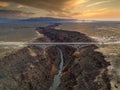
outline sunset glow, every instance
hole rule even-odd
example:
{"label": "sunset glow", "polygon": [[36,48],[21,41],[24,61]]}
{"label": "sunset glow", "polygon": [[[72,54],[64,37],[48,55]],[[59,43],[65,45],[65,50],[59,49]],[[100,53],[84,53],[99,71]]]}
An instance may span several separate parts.
{"label": "sunset glow", "polygon": [[106,20],[120,20],[120,0],[0,0],[0,17],[4,18],[5,17],[9,18],[13,18],[13,16],[17,18],[21,18],[36,17],[51,17],[66,18],[83,19],[99,20],[97,19]]}

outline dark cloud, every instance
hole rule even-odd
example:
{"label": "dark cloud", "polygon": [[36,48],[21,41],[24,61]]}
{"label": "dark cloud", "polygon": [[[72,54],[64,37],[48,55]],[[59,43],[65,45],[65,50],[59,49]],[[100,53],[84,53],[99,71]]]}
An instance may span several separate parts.
{"label": "dark cloud", "polygon": [[71,15],[68,15],[72,13],[70,12],[75,10],[75,8],[79,8],[80,6],[80,4],[84,3],[90,0],[0,0],[1,1],[3,1],[9,3],[13,2],[16,3],[23,5],[30,6],[28,7],[33,7],[41,9],[45,10],[44,11],[43,14],[46,10],[49,14],[50,12],[50,16],[53,16],[58,17],[56,16],[61,17],[67,17]]}
{"label": "dark cloud", "polygon": [[6,18],[4,17],[9,18],[23,17],[30,17],[34,15],[34,13],[26,12],[21,11],[17,10],[2,10],[4,9],[0,10],[0,17],[2,18]]}
{"label": "dark cloud", "polygon": [[67,9],[72,9],[70,8],[74,9],[72,8],[77,7],[77,5],[83,2],[87,1],[89,0],[0,0],[0,1],[9,2],[13,2],[21,4],[30,6],[38,8],[44,9],[48,11],[58,11],[56,12],[61,11],[67,11]]}

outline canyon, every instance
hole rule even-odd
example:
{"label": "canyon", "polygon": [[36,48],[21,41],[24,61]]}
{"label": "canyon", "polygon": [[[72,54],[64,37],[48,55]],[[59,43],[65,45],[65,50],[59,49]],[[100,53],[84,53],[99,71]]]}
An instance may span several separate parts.
{"label": "canyon", "polygon": [[[58,74],[60,69],[62,69],[60,73],[60,82],[56,90],[111,90],[109,75],[106,73],[108,72],[107,68],[110,64],[110,63],[106,61],[104,55],[96,50],[97,48],[98,50],[98,46],[93,44],[94,45],[89,45],[81,48],[77,48],[67,45],[56,45],[50,46],[45,49],[44,49],[39,45],[29,45],[21,49],[16,52],[4,57],[0,61],[0,90],[50,90],[51,87],[54,82],[54,77]],[[60,23],[56,23],[43,27],[37,27],[36,29],[39,33],[44,35],[45,36],[41,38],[37,38],[34,42],[53,42],[51,43],[58,42],[95,42],[95,41],[86,35],[80,32],[55,29],[55,27],[60,25]],[[59,66],[61,62],[61,55],[63,56],[64,62],[62,68],[60,67]],[[57,49],[60,48],[61,52]]]}

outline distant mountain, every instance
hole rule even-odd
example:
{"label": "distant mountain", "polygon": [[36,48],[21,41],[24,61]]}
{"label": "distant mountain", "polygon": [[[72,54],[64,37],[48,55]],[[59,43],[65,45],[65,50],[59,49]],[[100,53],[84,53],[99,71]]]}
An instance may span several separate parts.
{"label": "distant mountain", "polygon": [[18,19],[6,18],[0,18],[0,23],[5,23],[18,21],[20,20]]}
{"label": "distant mountain", "polygon": [[13,22],[75,22],[77,20],[75,19],[68,19],[58,18],[44,17],[40,17],[38,18],[34,18],[22,19],[18,19],[4,18],[0,18],[0,23],[4,23]]}
{"label": "distant mountain", "polygon": [[45,17],[41,17],[39,18],[32,18],[21,20],[21,21],[34,22],[72,22],[77,20],[75,19],[69,19],[57,18]]}
{"label": "distant mountain", "polygon": [[100,20],[102,21],[98,20],[85,20],[71,19],[59,18],[45,17],[40,17],[36,18],[31,18],[23,19],[17,18],[19,19],[11,18],[0,18],[0,23],[4,23],[17,22],[61,22],[59,23],[66,22],[94,22],[98,23],[109,22],[110,23],[111,22],[120,23],[120,21],[107,21],[103,20],[105,21]]}

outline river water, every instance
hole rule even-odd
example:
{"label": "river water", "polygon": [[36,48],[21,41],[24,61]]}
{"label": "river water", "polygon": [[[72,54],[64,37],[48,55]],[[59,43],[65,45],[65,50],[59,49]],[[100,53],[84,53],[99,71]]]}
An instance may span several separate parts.
{"label": "river water", "polygon": [[55,76],[54,81],[51,88],[49,89],[52,90],[56,90],[59,85],[61,81],[60,76],[61,75],[64,62],[62,51],[58,48],[58,49],[60,53],[60,57],[61,61],[59,66],[60,68],[58,74]]}

